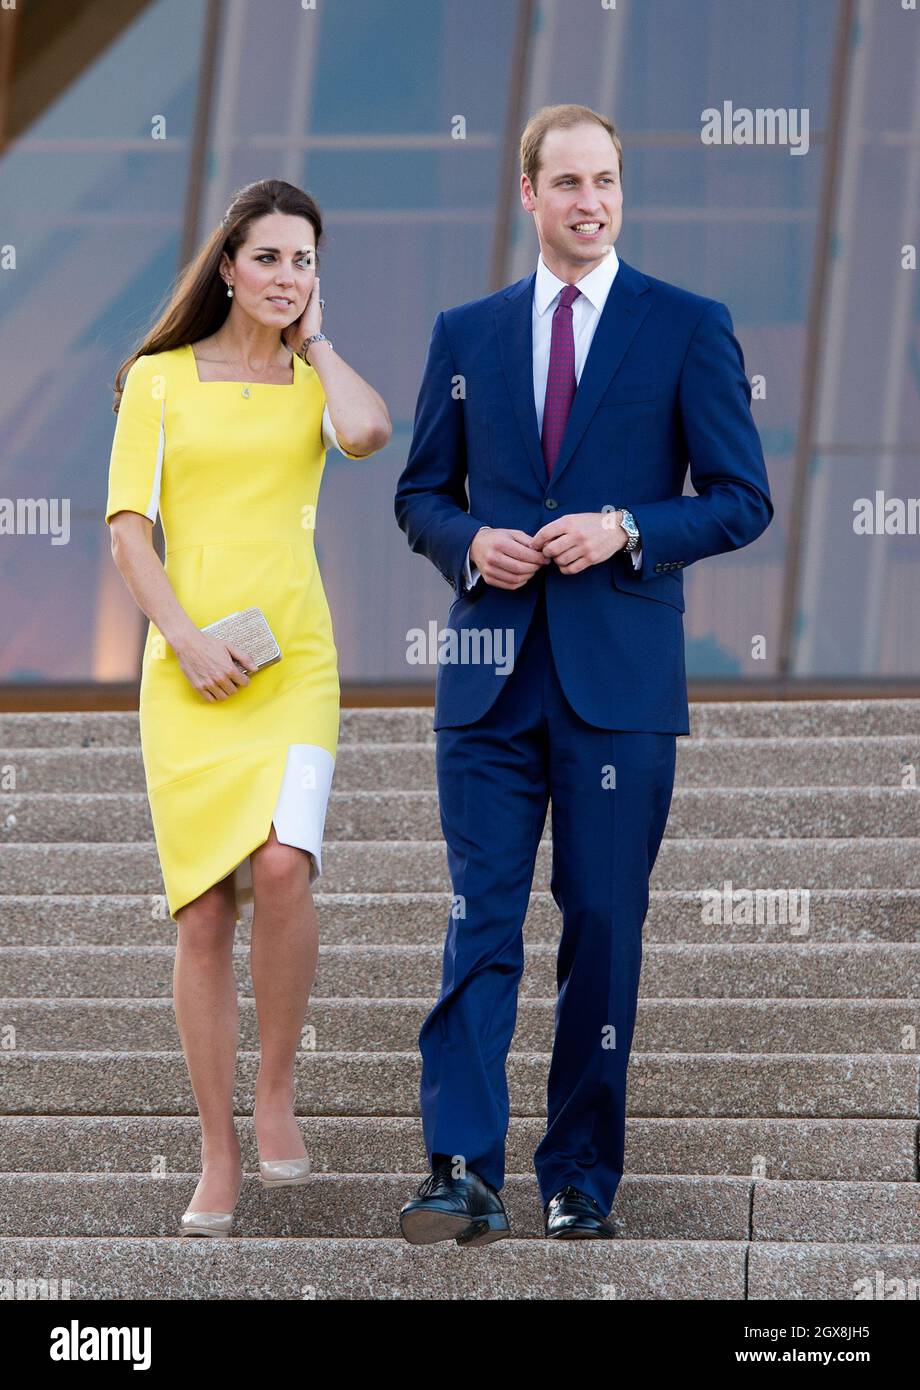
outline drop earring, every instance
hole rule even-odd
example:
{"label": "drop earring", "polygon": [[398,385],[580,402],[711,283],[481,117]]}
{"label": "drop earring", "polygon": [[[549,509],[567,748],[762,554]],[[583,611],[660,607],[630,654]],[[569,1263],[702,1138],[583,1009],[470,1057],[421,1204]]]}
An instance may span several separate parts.
{"label": "drop earring", "polygon": [[228,284],[227,287],[227,296],[233,298],[233,290],[232,285]]}

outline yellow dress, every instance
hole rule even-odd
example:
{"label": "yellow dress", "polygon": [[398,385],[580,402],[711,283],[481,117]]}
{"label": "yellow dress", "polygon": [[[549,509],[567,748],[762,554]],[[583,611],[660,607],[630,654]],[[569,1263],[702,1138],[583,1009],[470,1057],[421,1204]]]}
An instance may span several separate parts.
{"label": "yellow dress", "polygon": [[333,628],[314,548],[316,508],[325,461],[325,434],[332,430],[322,385],[314,370],[294,355],[292,385],[200,381],[192,345],[137,358],[126,376],[112,444],[105,521],[125,508],[162,521],[165,542],[164,567],[179,601],[197,627],[254,604],[262,609],[281,649],[281,661],[254,674],[226,700],[208,701],[189,684],[171,647],[149,621],[142,661],[139,712],[142,753],[154,831],[170,916],[233,871],[238,923],[241,903],[252,901],[250,853],[267,839],[273,822],[279,840],[310,852],[310,882],[320,875],[322,833],[337,748],[340,692]]}

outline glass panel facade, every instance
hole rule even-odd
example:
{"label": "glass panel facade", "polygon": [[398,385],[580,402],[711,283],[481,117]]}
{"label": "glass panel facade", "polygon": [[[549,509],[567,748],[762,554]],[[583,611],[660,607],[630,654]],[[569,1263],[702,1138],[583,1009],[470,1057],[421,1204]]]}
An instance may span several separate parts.
{"label": "glass panel facade", "polygon": [[116,368],[130,351],[176,272],[182,239],[190,146],[199,77],[204,6],[182,0],[164,0],[146,10],[96,57],[2,156],[3,244],[15,248],[15,268],[0,273],[3,298],[0,337],[4,389],[0,398],[0,498],[36,500],[35,520],[0,538],[0,682],[133,680],[139,677],[142,617],[112,562],[104,513],[108,461],[114,427],[111,386]]}
{"label": "glass panel facade", "polygon": [[920,667],[920,561],[916,507],[920,494],[920,282],[909,248],[917,249],[920,194],[920,14],[863,3],[851,36],[848,90],[832,242],[827,321],[819,355],[817,402],[812,430],[802,580],[797,595],[795,670],[805,676],[914,676]]}
{"label": "glass panel facade", "polygon": [[[613,117],[624,144],[624,219],[617,252],[640,270],[727,302],[744,350],[777,516],[753,546],[685,572],[687,659],[691,677],[760,678],[779,675],[783,588],[795,574],[792,676],[885,677],[918,673],[917,534],[860,534],[853,526],[859,498],[907,503],[917,489],[920,413],[917,270],[903,266],[902,247],[915,241],[920,172],[920,16],[893,6],[858,3],[841,74],[833,68],[842,0],[693,0],[621,0],[612,8],[554,0],[533,4],[522,73],[515,66],[523,5],[482,0],[358,0],[311,9],[228,0],[210,39],[204,0],[153,0],[2,154],[3,246],[16,252],[3,274],[0,499],[36,501],[0,541],[0,683],[137,680],[145,622],[112,562],[103,516],[112,433],[111,384],[115,369],[148,325],[181,264],[186,227],[197,244],[243,183],[281,176],[310,190],[327,223],[321,268],[326,330],[346,358],[387,398],[395,430],[389,446],[365,464],[328,453],[317,524],[317,550],[334,621],[342,681],[431,682],[432,671],[405,663],[407,629],[445,618],[450,592],[430,564],[411,553],[393,518],[393,489],[405,459],[431,327],[439,309],[483,295],[534,270],[538,248],[531,218],[519,207],[516,149],[522,121],[543,103],[581,101]],[[809,110],[809,151],[700,143],[701,110],[728,101],[737,107]],[[796,468],[806,468],[799,568],[790,569]],[[209,64],[213,69],[198,160],[195,130]],[[811,312],[823,274],[823,314]],[[765,660],[751,651],[757,636],[765,637]]]}

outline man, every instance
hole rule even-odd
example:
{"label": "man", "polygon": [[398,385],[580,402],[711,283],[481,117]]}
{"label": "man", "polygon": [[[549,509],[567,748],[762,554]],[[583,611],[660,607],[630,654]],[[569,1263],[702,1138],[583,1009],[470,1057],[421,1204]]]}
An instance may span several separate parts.
{"label": "man", "polygon": [[[683,639],[683,569],[698,560],[747,545],[770,524],[773,508],[741,350],[726,306],[638,272],[613,250],[622,222],[622,149],[613,125],[588,107],[543,107],[521,137],[521,203],[533,216],[541,251],[534,274],[494,294],[439,314],[432,333],[410,451],[396,491],[395,514],[412,547],[433,561],[458,594],[446,621],[461,658],[438,665],[434,724],[440,811],[454,893],[445,946],[441,992],[420,1033],[422,1122],[431,1172],[401,1212],[402,1233],[414,1244],[453,1238],[461,1245],[479,1245],[510,1234],[501,1196],[509,1103],[504,1065],[513,1035],[523,958],[522,932],[548,800],[552,805],[552,894],[562,913],[554,1044],[548,1082],[547,1129],[534,1157],[548,1238],[611,1238],[608,1216],[623,1169],[627,1066],[633,1034],[650,876],[665,827],[673,788],[676,736],[689,734]],[[696,496],[682,496],[688,462]]]}

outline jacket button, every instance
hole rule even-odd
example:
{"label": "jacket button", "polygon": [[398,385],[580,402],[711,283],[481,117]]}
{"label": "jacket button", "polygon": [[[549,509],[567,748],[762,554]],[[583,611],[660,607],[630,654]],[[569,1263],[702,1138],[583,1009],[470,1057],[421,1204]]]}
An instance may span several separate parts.
{"label": "jacket button", "polygon": [[553,498],[546,498],[544,504],[547,509],[556,509],[559,505],[557,500]]}
{"label": "jacket button", "polygon": [[663,568],[662,563],[657,563],[654,567],[655,572],[660,572]]}

